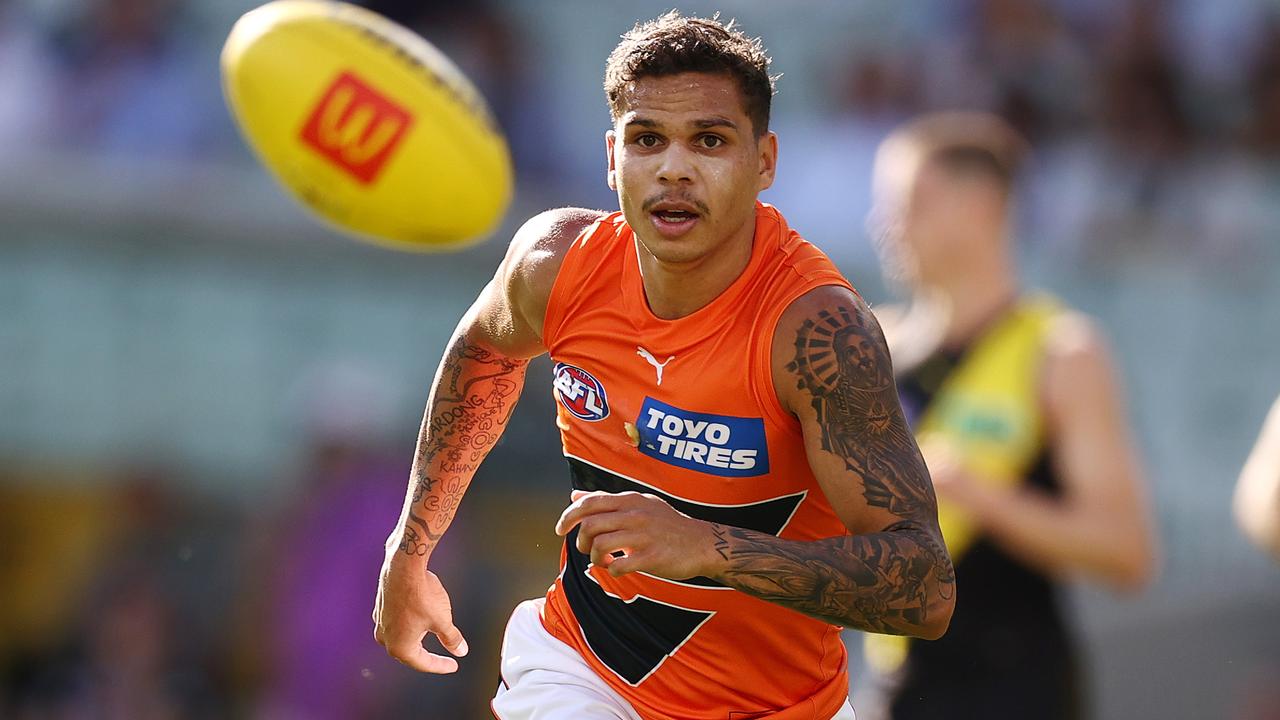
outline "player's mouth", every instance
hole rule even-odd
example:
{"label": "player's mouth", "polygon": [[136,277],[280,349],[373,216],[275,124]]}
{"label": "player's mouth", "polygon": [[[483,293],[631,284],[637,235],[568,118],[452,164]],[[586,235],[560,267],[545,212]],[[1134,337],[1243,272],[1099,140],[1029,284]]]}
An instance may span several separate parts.
{"label": "player's mouth", "polygon": [[692,204],[677,202],[662,202],[655,205],[649,210],[655,227],[662,235],[669,237],[676,237],[689,231],[702,216]]}

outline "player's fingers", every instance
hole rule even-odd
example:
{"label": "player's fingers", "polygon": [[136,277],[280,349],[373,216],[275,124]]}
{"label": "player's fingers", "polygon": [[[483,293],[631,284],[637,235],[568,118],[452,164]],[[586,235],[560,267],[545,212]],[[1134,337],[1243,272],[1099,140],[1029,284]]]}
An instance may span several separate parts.
{"label": "player's fingers", "polygon": [[629,515],[619,512],[608,512],[584,517],[578,525],[578,533],[576,544],[579,551],[585,554],[591,552],[596,537],[602,534],[614,532],[628,527]]}
{"label": "player's fingers", "polygon": [[447,674],[456,672],[459,668],[458,663],[454,658],[430,653],[423,646],[402,646],[395,652],[389,651],[390,656],[405,665],[421,672],[436,674]]}
{"label": "player's fingers", "polygon": [[558,520],[555,528],[558,535],[566,535],[584,517],[597,513],[610,511],[616,500],[612,494],[600,492],[592,492],[586,494],[574,501],[567,507]]}
{"label": "player's fingers", "polygon": [[557,529],[564,528],[566,533],[583,514],[588,514],[592,511],[598,511],[602,509],[601,504],[603,499],[611,495],[600,491],[584,491],[576,490],[571,493],[571,502],[562,513],[557,525]]}
{"label": "player's fingers", "polygon": [[641,540],[637,533],[627,530],[618,530],[597,535],[589,550],[591,562],[601,566],[607,567],[618,560],[612,554],[619,551],[630,552]]}
{"label": "player's fingers", "polygon": [[374,607],[372,612],[373,634],[375,640],[379,645],[383,645],[383,635],[380,618],[381,618],[381,606],[382,602],[381,591],[376,595]]}
{"label": "player's fingers", "polygon": [[643,567],[644,559],[640,553],[633,552],[622,557],[613,558],[607,565],[607,569],[611,576],[618,577],[638,570]]}
{"label": "player's fingers", "polygon": [[444,627],[434,631],[443,646],[453,655],[457,657],[462,657],[466,655],[469,649],[467,644],[461,632],[453,624],[449,624]]}

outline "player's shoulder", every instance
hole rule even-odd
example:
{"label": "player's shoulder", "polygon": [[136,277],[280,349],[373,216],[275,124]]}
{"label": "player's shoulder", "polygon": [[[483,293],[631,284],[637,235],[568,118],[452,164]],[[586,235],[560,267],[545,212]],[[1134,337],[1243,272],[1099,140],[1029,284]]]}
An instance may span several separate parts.
{"label": "player's shoulder", "polygon": [[525,273],[535,273],[549,264],[559,265],[572,243],[591,225],[608,214],[604,211],[573,207],[546,210],[531,217],[516,231],[508,249],[506,263]]}
{"label": "player's shoulder", "polygon": [[817,286],[803,293],[790,302],[780,316],[775,335],[798,328],[808,322],[817,322],[824,321],[833,324],[846,325],[851,323],[866,324],[876,322],[868,306],[858,294],[847,287],[832,283]]}
{"label": "player's shoulder", "polygon": [[1045,395],[1052,404],[1069,403],[1089,396],[1098,391],[1114,392],[1117,381],[1110,345],[1104,331],[1095,319],[1082,312],[1064,307],[1047,321],[1043,342],[1043,366],[1042,379]]}
{"label": "player's shoulder", "polygon": [[1070,364],[1085,364],[1107,359],[1110,354],[1109,345],[1105,333],[1094,318],[1078,310],[1064,307],[1053,314],[1046,322],[1043,347],[1046,359],[1052,362]]}
{"label": "player's shoulder", "polygon": [[502,273],[509,293],[516,298],[545,304],[567,252],[583,231],[608,214],[604,211],[573,207],[547,210],[534,215],[521,226],[513,236],[503,263]]}
{"label": "player's shoulder", "polygon": [[[855,336],[857,345],[869,344],[882,348],[883,341],[878,323],[867,305],[857,293],[842,285],[830,284],[813,288],[796,297],[782,312],[772,336],[771,369],[775,390],[782,406],[792,412],[811,401],[804,388],[809,387],[805,380],[809,366],[826,364],[832,359],[831,352],[838,336]],[[878,355],[874,347],[869,349],[869,357]]]}

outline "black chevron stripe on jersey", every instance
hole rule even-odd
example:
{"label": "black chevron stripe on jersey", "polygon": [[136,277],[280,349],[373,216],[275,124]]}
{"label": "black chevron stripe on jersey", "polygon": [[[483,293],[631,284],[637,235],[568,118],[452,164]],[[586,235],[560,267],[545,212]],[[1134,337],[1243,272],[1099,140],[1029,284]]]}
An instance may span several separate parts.
{"label": "black chevron stripe on jersey", "polygon": [[567,457],[573,488],[579,490],[617,493],[631,491],[656,495],[681,512],[696,519],[777,535],[782,531],[806,495],[805,491],[753,503],[737,505],[720,505],[699,503],[668,494],[634,479],[622,476],[575,457]]}
{"label": "black chevron stripe on jersey", "polygon": [[[591,559],[576,548],[578,532],[576,526],[565,538],[567,560],[562,581],[566,598],[590,648],[602,662],[630,684],[637,685],[652,673],[711,617],[712,613],[668,605],[640,595],[628,600],[608,594],[587,572]],[[632,479],[621,476],[577,458],[568,457],[574,490],[620,492],[632,491],[656,495],[681,512],[694,518],[776,535],[785,527],[805,497],[804,492],[744,505],[709,505],[678,498]],[[723,585],[704,577],[678,581],[682,584],[725,589]]]}

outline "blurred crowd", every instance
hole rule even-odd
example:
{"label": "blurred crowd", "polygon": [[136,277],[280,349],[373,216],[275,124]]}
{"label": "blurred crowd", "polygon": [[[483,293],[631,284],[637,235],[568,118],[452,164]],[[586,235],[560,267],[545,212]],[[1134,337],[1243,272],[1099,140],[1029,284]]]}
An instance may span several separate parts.
{"label": "blurred crowd", "polygon": [[[865,208],[868,156],[889,127],[918,112],[949,108],[990,109],[1008,118],[1031,139],[1039,153],[1028,212],[1037,237],[1079,260],[1110,256],[1117,244],[1134,252],[1170,250],[1246,267],[1263,251],[1280,218],[1262,200],[1274,185],[1280,156],[1280,8],[1261,0],[1204,3],[1187,0],[968,0],[907,4],[888,14],[895,33],[850,26],[850,42],[831,48],[824,84],[826,107],[809,108],[798,125],[811,132],[783,137],[805,174],[779,183],[778,204],[807,219],[811,236],[837,232],[820,213],[838,196]],[[45,6],[5,0],[0,3],[0,97],[23,99],[0,104],[0,157],[44,145],[80,152],[187,159],[244,155],[220,98],[216,58],[221,35],[210,27],[208,5],[177,0],[106,0]],[[576,157],[598,155],[597,142],[557,136],[546,93],[545,38],[534,37],[511,9],[519,3],[365,0],[366,5],[421,32],[457,61],[488,97],[510,138],[520,174],[572,186]]]}
{"label": "blurred crowd", "polygon": [[[491,661],[469,664],[452,682],[422,683],[372,641],[370,611],[384,540],[403,499],[408,458],[388,448],[383,415],[367,411],[369,383],[328,373],[304,390],[312,394],[302,410],[306,450],[288,477],[263,476],[261,497],[247,505],[191,492],[180,471],[163,466],[131,468],[62,485],[57,478],[7,473],[0,477],[0,639],[0,716],[17,720],[162,720],[245,717],[297,720],[395,717],[468,718],[496,680]],[[437,557],[441,572],[450,574],[456,604],[473,603],[467,574],[452,549],[466,544],[466,523]],[[497,647],[484,618],[460,609],[481,648]],[[477,552],[473,567],[485,567]]]}
{"label": "blurred crowd", "polygon": [[1274,201],[1280,144],[1280,8],[1261,2],[1194,3],[1169,0],[1131,0],[1113,3],[1066,0],[978,0],[950,4],[928,18],[924,28],[864,45],[857,44],[828,81],[831,106],[820,122],[805,122],[808,137],[819,137],[803,165],[810,172],[781,192],[780,207],[821,209],[842,200],[868,210],[870,154],[889,129],[921,111],[980,108],[1001,114],[1030,139],[1036,152],[1025,190],[1031,199],[1022,210],[1023,242],[1047,244],[1062,259],[1096,266],[1135,254],[1192,257],[1239,269],[1274,251],[1273,237],[1280,224]]}
{"label": "blurred crowd", "polygon": [[[76,478],[29,475],[17,457],[0,478],[0,718],[262,718],[471,717],[496,681],[496,662],[465,663],[462,682],[419,683],[372,642],[369,615],[382,543],[403,498],[412,427],[371,435],[345,428],[315,427],[292,477],[263,479],[295,490],[237,502],[179,491],[183,469],[146,462],[129,469],[96,468]],[[785,159],[795,157],[771,197],[807,235],[829,247],[860,227],[870,203],[870,164],[876,145],[895,125],[919,112],[949,108],[989,109],[1006,117],[1031,139],[1036,151],[1020,214],[1027,242],[1075,266],[1102,271],[1116,263],[1156,259],[1246,276],[1280,266],[1280,6],[1261,0],[937,0],[893,9],[894,33],[851,27],[855,41],[833,47],[822,78],[824,104],[779,118]],[[216,55],[227,28],[209,20],[213,4],[174,0],[87,0],[53,4],[0,0],[0,167],[34,152],[201,162],[248,161],[221,99]],[[419,31],[457,61],[487,96],[510,138],[518,171],[527,184],[578,187],[578,158],[600,154],[598,136],[569,143],[556,132],[557,116],[539,89],[554,81],[540,51],[551,40],[533,35],[519,22],[518,1],[368,0],[363,3]],[[465,561],[550,579],[555,547],[512,554],[492,547]],[[461,563],[468,532],[490,538],[503,527],[468,528],[465,510],[439,562]],[[483,588],[467,588],[470,569],[451,573],[455,608],[479,607]],[[495,658],[498,627],[467,639]],[[508,452],[503,468],[528,472],[528,456]],[[862,235],[850,261],[867,259]],[[538,462],[556,461],[553,449],[541,447]]]}

